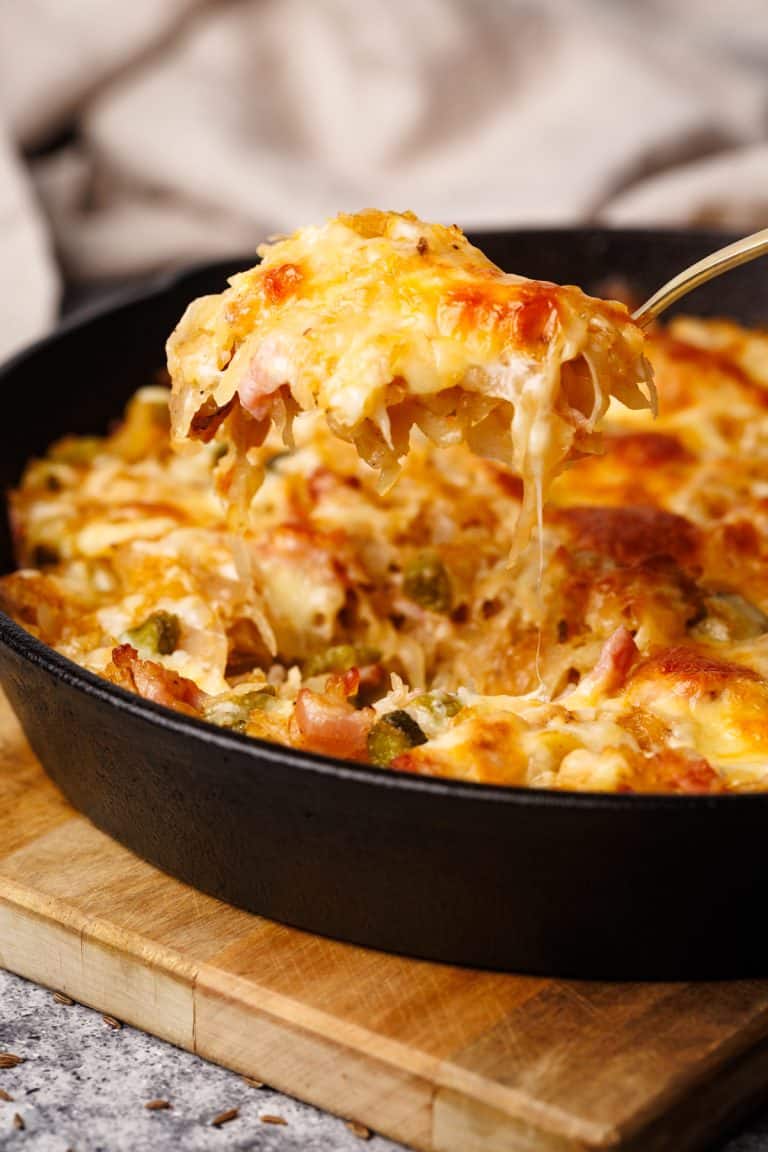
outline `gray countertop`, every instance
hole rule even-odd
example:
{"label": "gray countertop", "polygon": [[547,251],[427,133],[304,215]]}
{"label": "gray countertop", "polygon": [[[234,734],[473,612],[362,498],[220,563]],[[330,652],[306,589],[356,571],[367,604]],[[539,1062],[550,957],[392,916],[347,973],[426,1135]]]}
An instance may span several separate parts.
{"label": "gray countertop", "polygon": [[[129,1027],[111,1028],[100,1014],[76,1004],[57,1004],[51,992],[0,970],[0,1049],[26,1058],[18,1067],[0,1070],[0,1088],[14,1099],[0,1101],[0,1149],[5,1152],[241,1152],[398,1152],[400,1146],[377,1136],[363,1140],[338,1119],[267,1088],[252,1088],[241,1077]],[[763,1112],[726,1143],[717,1145],[718,1152],[768,1152],[768,1112]],[[231,1109],[238,1109],[238,1116],[219,1128],[212,1126],[212,1119]],[[171,1103],[168,1110],[146,1110],[146,1102],[161,1099]],[[265,1122],[264,1116],[283,1118],[284,1124]]]}
{"label": "gray countertop", "polygon": [[[0,1069],[0,1088],[14,1100],[0,1100],[0,1149],[5,1152],[246,1152],[398,1152],[399,1146],[376,1135],[365,1141],[350,1131],[343,1121],[274,1091],[251,1087],[239,1076],[129,1027],[110,1028],[99,1013],[81,1006],[57,1004],[51,992],[0,970],[0,1050],[25,1057],[25,1063],[11,1069]],[[237,1107],[238,1116],[218,1129],[210,1124],[219,1114]],[[160,1098],[171,1103],[169,1110],[147,1111],[144,1103]],[[264,1122],[263,1116],[282,1117],[284,1125]]]}

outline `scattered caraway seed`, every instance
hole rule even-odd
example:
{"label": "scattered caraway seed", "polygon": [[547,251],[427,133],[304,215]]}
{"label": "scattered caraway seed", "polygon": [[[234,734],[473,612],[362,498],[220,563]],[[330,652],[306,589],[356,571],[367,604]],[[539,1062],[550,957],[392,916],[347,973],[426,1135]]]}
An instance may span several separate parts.
{"label": "scattered caraway seed", "polygon": [[75,1003],[73,999],[61,992],[58,991],[53,993],[53,1000],[58,1004],[65,1006],[71,1006]]}
{"label": "scattered caraway seed", "polygon": [[346,1121],[346,1126],[351,1133],[361,1140],[366,1141],[372,1139],[372,1133],[370,1129],[363,1125],[355,1121]]}
{"label": "scattered caraway seed", "polygon": [[168,1100],[163,1099],[152,1099],[144,1103],[144,1108],[151,1111],[169,1110],[172,1106]]}
{"label": "scattered caraway seed", "polygon": [[0,1089],[0,1101],[13,1102],[14,1098],[8,1092],[3,1089]]}
{"label": "scattered caraway seed", "polygon": [[0,1069],[12,1069],[25,1062],[25,1058],[21,1056],[8,1052],[0,1052]]}
{"label": "scattered caraway seed", "polygon": [[263,1089],[265,1086],[264,1082],[258,1080],[247,1076],[243,1076],[242,1079],[245,1084],[252,1088],[257,1089]]}
{"label": "scattered caraway seed", "polygon": [[238,1117],[239,1113],[239,1108],[232,1108],[222,1112],[213,1118],[210,1125],[218,1128],[232,1121]]}
{"label": "scattered caraway seed", "polygon": [[273,1114],[262,1114],[259,1119],[262,1123],[274,1125],[286,1125],[287,1121],[282,1116]]}
{"label": "scattered caraway seed", "polygon": [[119,1030],[123,1027],[122,1022],[113,1016],[105,1014],[102,1017],[103,1022],[110,1028],[114,1030]]}
{"label": "scattered caraway seed", "polygon": [[13,1127],[18,1130],[22,1131],[25,1130],[25,1123],[23,1117],[19,1113],[15,1113],[13,1119]]}

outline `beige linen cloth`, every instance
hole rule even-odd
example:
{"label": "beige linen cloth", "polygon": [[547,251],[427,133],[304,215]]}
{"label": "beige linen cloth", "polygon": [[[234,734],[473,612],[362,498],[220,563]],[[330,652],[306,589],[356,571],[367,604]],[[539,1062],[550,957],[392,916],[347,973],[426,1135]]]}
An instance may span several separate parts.
{"label": "beige linen cloth", "polygon": [[[746,231],[768,225],[768,0],[332,0],[0,0],[0,356],[21,345],[53,323],[61,281],[124,277],[194,259],[247,251],[269,234],[359,207],[410,208],[429,218],[475,227],[596,220],[618,223],[723,223]],[[45,146],[72,127],[69,143],[53,150]]]}

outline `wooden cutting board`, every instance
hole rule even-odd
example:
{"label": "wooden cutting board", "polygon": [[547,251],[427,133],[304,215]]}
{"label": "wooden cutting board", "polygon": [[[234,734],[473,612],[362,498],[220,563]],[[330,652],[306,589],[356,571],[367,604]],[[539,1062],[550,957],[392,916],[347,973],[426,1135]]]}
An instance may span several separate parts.
{"label": "wooden cutting board", "polygon": [[0,698],[0,965],[249,1076],[414,1146],[439,1152],[573,1152],[577,1149],[629,1149],[678,1152],[706,1144],[761,1094],[768,1081],[768,981],[684,984],[614,984],[548,980],[485,973],[393,957],[317,938],[231,908],[165,876],[107,838],[68,805],[37,764],[4,700]]}

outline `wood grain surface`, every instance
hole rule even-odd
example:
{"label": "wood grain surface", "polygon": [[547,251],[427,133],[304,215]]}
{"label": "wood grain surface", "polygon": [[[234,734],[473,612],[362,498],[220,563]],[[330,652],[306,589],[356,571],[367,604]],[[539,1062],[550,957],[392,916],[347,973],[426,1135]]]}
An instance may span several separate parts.
{"label": "wood grain surface", "polygon": [[471,971],[376,953],[305,934],[224,905],[164,875],[106,837],[70,808],[33,758],[5,701],[0,698],[0,965],[240,1072],[421,1149],[449,1152],[565,1152],[598,1148],[680,1152],[705,1145],[761,1095],[768,1080],[768,980],[688,984],[615,984],[547,980]]}

